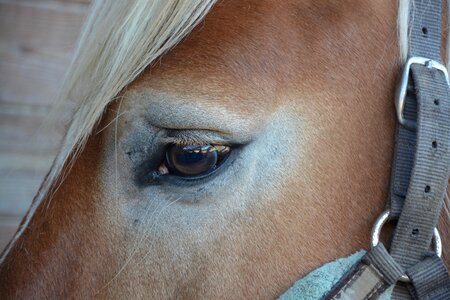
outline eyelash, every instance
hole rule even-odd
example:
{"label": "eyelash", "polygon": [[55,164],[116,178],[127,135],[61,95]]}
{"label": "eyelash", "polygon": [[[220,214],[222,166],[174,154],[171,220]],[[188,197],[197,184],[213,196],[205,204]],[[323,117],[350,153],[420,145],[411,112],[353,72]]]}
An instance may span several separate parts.
{"label": "eyelash", "polygon": [[161,139],[161,143],[166,145],[166,148],[171,145],[187,146],[190,145],[205,145],[209,144],[214,145],[221,145],[230,146],[227,141],[216,134],[212,132],[204,130],[197,131],[189,130],[168,130],[167,136]]}

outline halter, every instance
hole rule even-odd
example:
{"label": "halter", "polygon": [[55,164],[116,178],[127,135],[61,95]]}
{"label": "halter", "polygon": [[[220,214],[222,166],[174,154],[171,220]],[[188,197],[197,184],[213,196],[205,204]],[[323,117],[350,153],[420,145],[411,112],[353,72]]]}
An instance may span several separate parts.
{"label": "halter", "polygon": [[[391,299],[450,299],[450,277],[441,258],[442,248],[440,236],[436,226],[443,203],[448,182],[450,163],[450,105],[449,78],[446,67],[440,63],[442,1],[438,0],[412,0],[410,5],[408,36],[408,57],[398,87],[395,100],[396,111],[398,122],[388,207],[376,221],[372,231],[372,249],[345,275],[325,298],[330,299],[375,299],[389,287],[395,285]],[[384,222],[398,219],[389,252],[379,240],[379,236]],[[434,250],[430,252],[430,244]]]}
{"label": "halter", "polygon": [[[450,299],[450,276],[441,258],[442,250],[441,238],[436,227],[447,188],[450,171],[450,102],[449,79],[446,67],[440,63],[442,0],[412,0],[410,4],[408,28],[408,56],[402,72],[395,99],[396,113],[398,122],[389,196],[387,208],[376,220],[372,231],[371,242],[371,250],[362,256],[337,282],[323,299],[378,299],[388,289],[392,290],[391,299]],[[398,220],[389,251],[385,247],[378,239],[384,223],[391,220]],[[312,276],[321,276],[322,267]],[[284,299],[291,298],[291,293],[286,293]],[[355,254],[345,260],[354,261]],[[292,288],[302,288],[301,284]]]}

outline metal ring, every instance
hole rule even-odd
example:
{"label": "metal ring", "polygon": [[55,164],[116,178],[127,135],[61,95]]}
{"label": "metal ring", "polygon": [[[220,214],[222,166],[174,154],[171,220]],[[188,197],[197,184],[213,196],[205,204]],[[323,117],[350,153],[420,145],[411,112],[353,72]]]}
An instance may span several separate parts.
{"label": "metal ring", "polygon": [[[392,219],[390,210],[387,210],[380,214],[380,215],[376,220],[372,229],[371,238],[371,246],[372,248],[376,247],[379,243],[380,234],[383,226],[386,222]],[[433,243],[435,252],[438,257],[442,257],[442,243],[440,235],[437,229],[438,228],[434,228]],[[409,283],[410,281],[409,277],[405,273],[400,277],[399,281]]]}

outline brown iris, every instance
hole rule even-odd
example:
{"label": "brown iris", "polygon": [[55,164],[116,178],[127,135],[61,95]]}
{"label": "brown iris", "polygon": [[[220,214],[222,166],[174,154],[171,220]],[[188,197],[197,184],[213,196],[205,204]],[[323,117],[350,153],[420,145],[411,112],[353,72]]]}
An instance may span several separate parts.
{"label": "brown iris", "polygon": [[211,145],[171,145],[166,151],[165,165],[170,173],[181,176],[189,177],[193,177],[207,174],[215,170],[228,156],[230,152],[230,147],[221,145]]}

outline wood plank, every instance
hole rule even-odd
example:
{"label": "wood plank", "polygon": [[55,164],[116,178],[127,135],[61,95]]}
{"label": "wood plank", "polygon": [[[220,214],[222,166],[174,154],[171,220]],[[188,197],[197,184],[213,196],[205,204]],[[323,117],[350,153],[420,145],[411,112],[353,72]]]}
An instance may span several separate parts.
{"label": "wood plank", "polygon": [[[0,63],[0,250],[8,243],[29,206],[55,156],[68,116],[63,114],[57,119],[49,119],[52,105],[67,67],[84,18],[87,11],[89,0],[0,0]],[[65,111],[70,112],[70,104]]]}
{"label": "wood plank", "polygon": [[4,176],[10,176],[10,174],[18,174],[22,173],[29,174],[44,174],[48,171],[50,166],[54,159],[54,155],[46,154],[41,155],[31,154],[20,154],[4,153],[0,153],[0,172],[4,174]]}
{"label": "wood plank", "polygon": [[[44,107],[36,107],[36,114],[32,113],[33,106],[24,108],[22,114],[12,111],[4,110],[0,112],[0,153],[46,155],[52,155],[56,154],[65,126],[64,120],[52,120],[44,113],[49,111]],[[5,108],[1,104],[0,108]]]}
{"label": "wood plank", "polygon": [[16,231],[19,225],[22,218],[21,217],[6,215],[0,215],[0,252],[4,249],[9,242]]}
{"label": "wood plank", "polygon": [[41,3],[80,3],[86,5],[90,4],[93,1],[89,0],[0,0],[2,1],[6,1],[20,3],[40,4]]}
{"label": "wood plank", "polygon": [[86,13],[87,5],[83,5],[84,9],[62,9],[55,10],[46,6],[42,7],[35,5],[19,5],[15,3],[0,3],[0,54],[0,103],[15,103],[51,105],[59,88],[68,64],[84,18]]}
{"label": "wood plank", "polygon": [[4,155],[0,154],[0,214],[8,214],[20,216],[24,215],[30,205],[32,200],[36,194],[50,167],[54,156],[18,155]]}
{"label": "wood plank", "polygon": [[5,153],[0,153],[0,214],[8,214],[22,216],[28,208],[40,185],[48,171],[54,158],[54,155],[19,154]]}
{"label": "wood plank", "polygon": [[85,10],[89,5],[92,1],[88,0],[0,0],[0,3],[9,4],[15,4],[19,5],[46,8],[50,8],[54,10],[58,10],[62,9],[67,10],[68,8],[74,10]]}
{"label": "wood plank", "polygon": [[0,215],[5,214],[19,216],[19,217],[24,215],[28,209],[41,184],[43,177],[41,174],[38,176],[27,176],[19,175],[0,178],[0,200]]}

